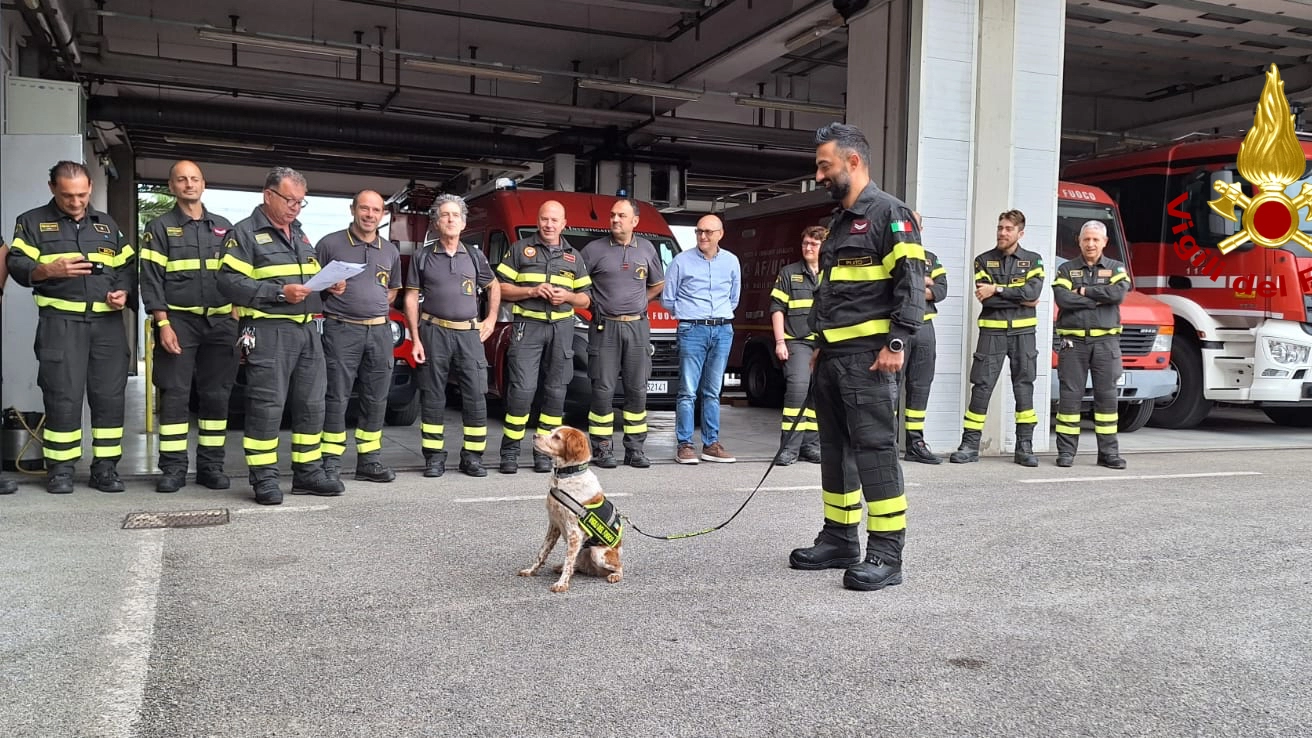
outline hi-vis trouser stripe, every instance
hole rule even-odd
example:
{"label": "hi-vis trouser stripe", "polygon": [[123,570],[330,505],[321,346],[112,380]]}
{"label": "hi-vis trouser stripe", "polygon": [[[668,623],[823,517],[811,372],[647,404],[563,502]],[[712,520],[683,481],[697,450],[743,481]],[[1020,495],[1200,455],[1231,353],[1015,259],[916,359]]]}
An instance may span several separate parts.
{"label": "hi-vis trouser stripe", "polygon": [[463,449],[470,452],[481,453],[485,451],[487,443],[487,428],[484,426],[473,426],[465,425],[463,428],[464,439],[463,444]]}
{"label": "hi-vis trouser stripe", "polygon": [[529,416],[528,414],[520,415],[516,415],[506,414],[504,422],[503,433],[504,437],[514,441],[521,441],[525,435],[525,431]]}
{"label": "hi-vis trouser stripe", "polygon": [[608,439],[613,435],[614,429],[613,425],[615,417],[613,410],[609,414],[602,415],[594,412],[590,412],[588,417],[589,423],[589,427],[588,431],[590,435],[602,437]]}
{"label": "hi-vis trouser stripe", "polygon": [[260,439],[243,436],[243,447],[248,467],[275,466],[278,462],[278,438],[266,439]]}
{"label": "hi-vis trouser stripe", "polygon": [[198,422],[199,429],[197,441],[200,447],[216,447],[221,448],[226,445],[227,418],[209,419],[200,418]]}
{"label": "hi-vis trouser stripe", "polygon": [[1077,436],[1081,433],[1080,426],[1080,415],[1077,413],[1064,413],[1058,412],[1055,416],[1054,428],[1056,433],[1060,434]]}
{"label": "hi-vis trouser stripe", "polygon": [[1038,420],[1037,413],[1034,409],[1029,409],[1016,412],[1015,417],[1015,422],[1017,425],[1032,424],[1037,424]]}
{"label": "hi-vis trouser stripe", "polygon": [[862,498],[860,489],[846,492],[837,492],[823,491],[822,496],[824,507],[824,517],[826,521],[842,526],[854,526],[860,522],[862,513],[861,504]]}
{"label": "hi-vis trouser stripe", "polygon": [[340,456],[345,453],[346,447],[347,433],[344,431],[337,432],[325,431],[321,434],[321,451],[323,455]]}
{"label": "hi-vis trouser stripe", "polygon": [[44,458],[49,462],[65,462],[81,460],[82,429],[64,432],[55,431],[47,427],[43,429],[43,442]]}
{"label": "hi-vis trouser stripe", "polygon": [[632,412],[625,410],[623,413],[624,426],[622,431],[626,434],[644,434],[648,432],[647,417],[647,411]]}
{"label": "hi-vis trouser stripe", "polygon": [[444,424],[421,423],[422,449],[426,451],[444,451]]}
{"label": "hi-vis trouser stripe", "polygon": [[966,410],[963,421],[963,427],[968,430],[982,430],[986,419],[986,415]]}
{"label": "hi-vis trouser stripe", "polygon": [[867,530],[871,532],[892,532],[901,531],[906,528],[906,518],[905,513],[907,506],[905,495],[899,495],[897,497],[867,502]]}
{"label": "hi-vis trouser stripe", "polygon": [[548,435],[563,423],[563,417],[548,415],[544,413],[540,413],[539,415],[536,433],[543,436]]}
{"label": "hi-vis trouser stripe", "polygon": [[1105,435],[1117,433],[1119,416],[1118,413],[1103,413],[1095,411],[1093,415],[1096,434]]}
{"label": "hi-vis trouser stripe", "polygon": [[291,456],[293,464],[304,464],[318,461],[322,458],[321,441],[321,433],[308,434],[292,432],[292,452]]}
{"label": "hi-vis trouser stripe", "polygon": [[93,459],[119,459],[122,455],[122,440],[124,432],[123,427],[107,428],[98,428],[92,427],[93,445]]}
{"label": "hi-vis trouser stripe", "polygon": [[904,428],[908,431],[923,431],[927,411],[915,409],[908,407],[905,411],[905,417]]}
{"label": "hi-vis trouser stripe", "polygon": [[188,422],[179,423],[161,424],[159,431],[159,452],[166,453],[186,452],[188,447],[188,436],[190,428]]}
{"label": "hi-vis trouser stripe", "polygon": [[382,430],[377,430],[371,431],[357,428],[355,432],[356,448],[357,454],[365,454],[378,452],[381,448],[381,444]]}
{"label": "hi-vis trouser stripe", "polygon": [[[811,408],[784,407],[782,411],[781,429],[786,432],[793,431],[795,422],[797,432],[808,431],[818,431],[815,410]],[[799,413],[802,418],[799,422]]]}

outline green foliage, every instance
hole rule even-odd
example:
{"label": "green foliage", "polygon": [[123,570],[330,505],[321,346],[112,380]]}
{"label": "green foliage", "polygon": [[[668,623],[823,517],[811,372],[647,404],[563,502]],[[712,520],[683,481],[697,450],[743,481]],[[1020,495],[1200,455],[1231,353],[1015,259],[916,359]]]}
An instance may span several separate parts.
{"label": "green foliage", "polygon": [[152,220],[170,211],[175,206],[175,198],[170,194],[155,192],[138,192],[138,220],[139,230],[144,230],[145,225]]}

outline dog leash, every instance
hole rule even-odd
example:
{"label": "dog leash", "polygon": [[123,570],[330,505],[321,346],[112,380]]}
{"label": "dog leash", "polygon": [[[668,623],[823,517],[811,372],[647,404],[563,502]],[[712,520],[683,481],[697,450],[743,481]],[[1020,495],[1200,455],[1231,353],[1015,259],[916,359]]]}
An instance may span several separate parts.
{"label": "dog leash", "polygon": [[[772,458],[765,472],[756,486],[733,514],[726,520],[712,527],[693,532],[664,535],[650,534],[640,529],[627,515],[621,514],[620,518],[637,533],[648,538],[667,541],[690,538],[707,534],[716,531],[725,527],[737,517],[747,506],[760,489],[772,470],[777,464],[778,452]],[[790,437],[797,432],[797,428],[803,418],[805,409],[811,404],[813,392],[813,382],[809,381],[807,392],[798,414],[795,418],[791,427],[788,431]]]}

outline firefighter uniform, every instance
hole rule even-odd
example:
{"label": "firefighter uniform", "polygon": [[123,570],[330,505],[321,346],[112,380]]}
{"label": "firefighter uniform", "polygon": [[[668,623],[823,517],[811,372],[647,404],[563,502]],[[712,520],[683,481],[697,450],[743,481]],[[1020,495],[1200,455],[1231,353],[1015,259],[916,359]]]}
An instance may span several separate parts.
{"label": "firefighter uniform", "polygon": [[183,353],[171,354],[157,340],[153,356],[153,381],[159,392],[160,443],[158,465],[165,476],[160,491],[173,491],[163,484],[171,478],[178,481],[187,473],[191,389],[194,381],[198,397],[197,480],[213,489],[227,489],[230,483],[223,473],[229,400],[240,362],[237,346],[237,321],[232,318],[232,304],[219,292],[217,277],[231,221],[205,209],[200,219],[192,219],[177,206],[147,224],[141,237],[140,278],[142,302],[148,312],[164,311]]}
{"label": "firefighter uniform", "polygon": [[589,330],[588,365],[592,388],[589,429],[595,464],[603,468],[616,467],[612,450],[615,416],[613,402],[617,381],[622,373],[624,390],[623,423],[624,463],[641,469],[651,466],[644,453],[647,430],[646,397],[652,362],[647,290],[664,282],[663,266],[655,246],[646,239],[634,235],[628,245],[617,244],[609,237],[597,239],[586,245],[581,253],[592,281],[592,322]]}
{"label": "firefighter uniform", "polygon": [[401,287],[400,253],[396,245],[377,233],[373,242],[360,240],[348,229],[326,235],[315,245],[316,258],[321,265],[339,261],[366,265],[363,270],[346,281],[346,291],[340,295],[323,292],[323,348],[327,381],[322,447],[324,471],[332,478],[339,478],[341,459],[346,447],[346,410],[358,377],[360,413],[355,432],[357,457],[356,478],[377,482],[391,482],[396,474],[380,462],[382,432],[392,378],[394,340],[389,318],[389,291]]}
{"label": "firefighter uniform", "polygon": [[1005,360],[1009,362],[1015,403],[1016,442],[1015,461],[1026,466],[1037,466],[1031,447],[1037,416],[1033,403],[1033,384],[1037,370],[1036,328],[1038,323],[1035,307],[1021,304],[1039,300],[1045,276],[1041,256],[1018,246],[1009,257],[995,248],[977,256],[974,261],[974,282],[996,284],[1002,291],[982,301],[982,311],[978,321],[979,335],[970,373],[972,393],[964,418],[961,445],[950,459],[954,464],[978,461],[980,439],[990,399]]}
{"label": "firefighter uniform", "polygon": [[937,314],[937,304],[946,298],[948,289],[947,271],[933,251],[925,250],[927,275],[933,280],[933,285],[929,287],[932,297],[926,299],[925,322],[909,342],[904,370],[905,402],[904,432],[905,436],[905,459],[930,464],[940,464],[942,460],[930,451],[924,441],[924,426],[931,387],[936,369],[936,334],[933,321]]}
{"label": "firefighter uniform", "polygon": [[[136,253],[111,216],[89,206],[80,222],[60,210],[53,201],[19,215],[7,263],[10,275],[21,285],[31,287],[39,312],[35,341],[39,385],[43,393],[45,420],[42,439],[50,492],[72,492],[71,475],[82,454],[82,410],[84,393],[91,410],[93,460],[90,485],[107,493],[124,490],[115,467],[122,454],[125,389],[129,365],[129,350],[122,314],[106,302],[108,292],[135,290]],[[30,277],[38,265],[80,256],[93,263],[93,272],[87,276],[48,279],[33,283]]]}
{"label": "firefighter uniform", "polygon": [[[553,306],[548,300],[535,297],[513,303],[513,329],[508,354],[506,408],[499,469],[502,473],[515,473],[521,443],[524,436],[539,377],[542,372],[541,399],[537,428],[538,435],[546,435],[562,424],[566,390],[572,376],[574,308],[568,302]],[[563,239],[555,246],[544,245],[537,233],[513,244],[495,272],[504,283],[530,288],[545,283],[576,293],[589,294],[591,282],[585,262],[577,251]],[[551,471],[550,459],[534,449],[534,470],[543,473]]]}
{"label": "firefighter uniform", "polygon": [[220,290],[241,309],[243,335],[252,330],[255,344],[246,355],[246,408],[243,444],[251,484],[260,504],[279,504],[283,497],[277,485],[279,430],[285,404],[291,404],[293,493],[306,492],[322,495],[336,495],[344,491],[340,481],[331,479],[323,472],[321,443],[325,406],[326,380],[322,343],[314,318],[323,305],[319,294],[312,292],[298,305],[286,302],[282,289],[285,284],[304,284],[321,268],[309,240],[296,220],[289,226],[290,238],[268,220],[262,208],[257,207],[251,216],[237,223],[225,244],[226,251],[219,276]]}
{"label": "firefighter uniform", "polygon": [[[907,506],[896,440],[897,375],[871,369],[881,349],[900,350],[923,323],[925,262],[918,229],[908,206],[870,182],[851,208],[837,208],[820,254],[821,275],[810,320],[820,354],[814,373],[814,394],[822,457],[821,467],[824,525],[813,546],[792,551],[790,566],[801,569],[847,568],[843,586],[870,591],[901,582],[901,554],[904,544]],[[868,539],[866,561],[861,561],[858,528],[865,498]]]}
{"label": "firefighter uniform", "polygon": [[1060,393],[1055,428],[1057,435],[1058,465],[1070,467],[1078,446],[1080,430],[1080,411],[1087,377],[1092,373],[1094,404],[1094,424],[1098,450],[1098,464],[1122,469],[1126,465],[1119,455],[1118,440],[1117,382],[1122,370],[1119,336],[1122,331],[1118,307],[1132,287],[1124,264],[1104,256],[1091,266],[1081,258],[1065,262],[1058,270],[1053,283],[1054,298],[1060,310],[1056,323]]}
{"label": "firefighter uniform", "polygon": [[780,449],[776,456],[776,463],[788,465],[798,458],[818,463],[821,459],[814,402],[806,404],[808,389],[811,383],[810,366],[816,335],[810,330],[809,319],[818,285],[818,274],[812,272],[803,259],[781,268],[771,293],[770,313],[784,312],[785,341],[789,357],[784,366],[786,380],[782,414]]}
{"label": "firefighter uniform", "polygon": [[411,256],[405,284],[407,290],[419,290],[420,310],[419,333],[426,355],[426,362],[420,369],[422,451],[426,462],[425,476],[440,477],[445,470],[444,422],[448,376],[453,369],[461,394],[463,433],[460,469],[471,476],[487,476],[482,461],[487,442],[487,410],[486,401],[488,364],[480,333],[478,289],[487,287],[495,278],[483,253],[477,248],[461,244],[450,255],[437,239],[426,243]]}

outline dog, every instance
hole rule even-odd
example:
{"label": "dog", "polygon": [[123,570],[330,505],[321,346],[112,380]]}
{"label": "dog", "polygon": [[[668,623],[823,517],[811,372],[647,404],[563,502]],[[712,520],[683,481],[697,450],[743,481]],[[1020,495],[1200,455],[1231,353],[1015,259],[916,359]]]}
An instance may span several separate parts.
{"label": "dog", "polygon": [[551,457],[553,466],[547,498],[548,527],[544,543],[534,564],[518,572],[519,576],[534,576],[544,564],[559,538],[563,535],[566,541],[565,562],[558,570],[560,577],[550,588],[553,593],[567,592],[574,570],[593,576],[604,576],[610,584],[619,582],[623,578],[621,537],[622,529],[613,507],[606,500],[598,478],[586,464],[592,459],[589,438],[583,431],[563,425],[546,435],[535,435],[533,443],[536,450]]}

